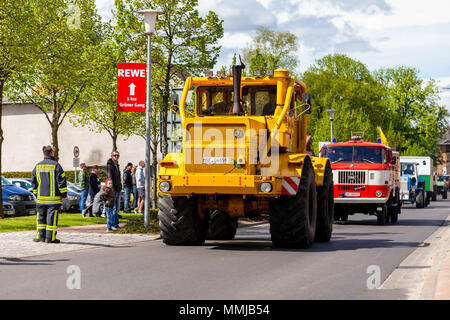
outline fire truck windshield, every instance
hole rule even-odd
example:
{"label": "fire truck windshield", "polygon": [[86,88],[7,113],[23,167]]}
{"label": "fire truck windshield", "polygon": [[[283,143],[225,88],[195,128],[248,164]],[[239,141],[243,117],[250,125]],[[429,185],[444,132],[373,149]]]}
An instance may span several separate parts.
{"label": "fire truck windshield", "polygon": [[415,171],[414,163],[401,163],[401,169],[402,175],[414,175]]}
{"label": "fire truck windshield", "polygon": [[325,147],[322,152],[322,156],[329,158],[332,163],[385,163],[385,149],[381,147],[357,146],[339,146],[333,147]]}

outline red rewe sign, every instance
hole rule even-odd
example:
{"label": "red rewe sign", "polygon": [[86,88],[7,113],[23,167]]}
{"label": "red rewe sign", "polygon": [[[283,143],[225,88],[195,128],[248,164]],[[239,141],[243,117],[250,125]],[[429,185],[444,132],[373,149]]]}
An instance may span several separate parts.
{"label": "red rewe sign", "polygon": [[117,74],[117,112],[146,112],[146,71],[147,67],[146,63],[118,63]]}

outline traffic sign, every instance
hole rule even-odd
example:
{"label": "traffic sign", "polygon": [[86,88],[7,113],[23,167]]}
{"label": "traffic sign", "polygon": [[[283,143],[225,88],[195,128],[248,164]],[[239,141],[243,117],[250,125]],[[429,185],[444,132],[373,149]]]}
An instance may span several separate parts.
{"label": "traffic sign", "polygon": [[147,63],[118,63],[117,74],[117,112],[146,112],[146,75]]}
{"label": "traffic sign", "polygon": [[78,158],[73,158],[73,166],[74,168],[78,168],[80,163],[80,159]]}
{"label": "traffic sign", "polygon": [[80,153],[80,151],[78,147],[79,146],[75,146],[73,150],[73,156],[76,158],[78,158]]}

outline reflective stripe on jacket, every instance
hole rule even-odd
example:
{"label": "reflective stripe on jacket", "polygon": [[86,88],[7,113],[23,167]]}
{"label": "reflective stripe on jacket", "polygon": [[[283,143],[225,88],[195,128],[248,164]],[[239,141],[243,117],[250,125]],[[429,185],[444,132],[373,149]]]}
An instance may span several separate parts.
{"label": "reflective stripe on jacket", "polygon": [[37,204],[48,205],[60,204],[62,201],[61,199],[67,197],[67,184],[64,171],[59,163],[55,161],[53,157],[45,157],[44,160],[37,164],[32,173],[32,184],[33,192],[37,198]]}

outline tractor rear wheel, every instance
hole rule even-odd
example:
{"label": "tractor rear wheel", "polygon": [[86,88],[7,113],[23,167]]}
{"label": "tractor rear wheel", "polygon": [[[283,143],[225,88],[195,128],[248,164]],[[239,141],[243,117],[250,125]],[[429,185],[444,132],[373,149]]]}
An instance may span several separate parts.
{"label": "tractor rear wheel", "polygon": [[210,214],[209,220],[209,224],[208,231],[206,239],[211,240],[231,240],[234,238],[238,224],[238,218],[231,218],[226,212],[215,210]]}
{"label": "tractor rear wheel", "polygon": [[207,220],[200,218],[197,212],[197,208],[195,198],[179,197],[173,198],[169,195],[165,194],[159,194],[158,206],[159,210],[158,214],[160,234],[163,240],[163,242],[169,245],[199,245],[203,244],[206,238],[207,228]]}
{"label": "tractor rear wheel", "polygon": [[275,247],[290,248],[310,248],[314,242],[317,216],[317,200],[315,179],[313,167],[309,158],[305,158],[304,164],[302,170],[302,174],[296,196],[281,196],[277,199],[270,200],[270,229],[272,242]]}
{"label": "tractor rear wheel", "polygon": [[323,186],[317,188],[317,219],[315,237],[315,242],[327,242],[331,239],[333,226],[334,212],[334,192],[333,175],[330,163],[328,161],[325,168],[324,177],[324,181]]}

